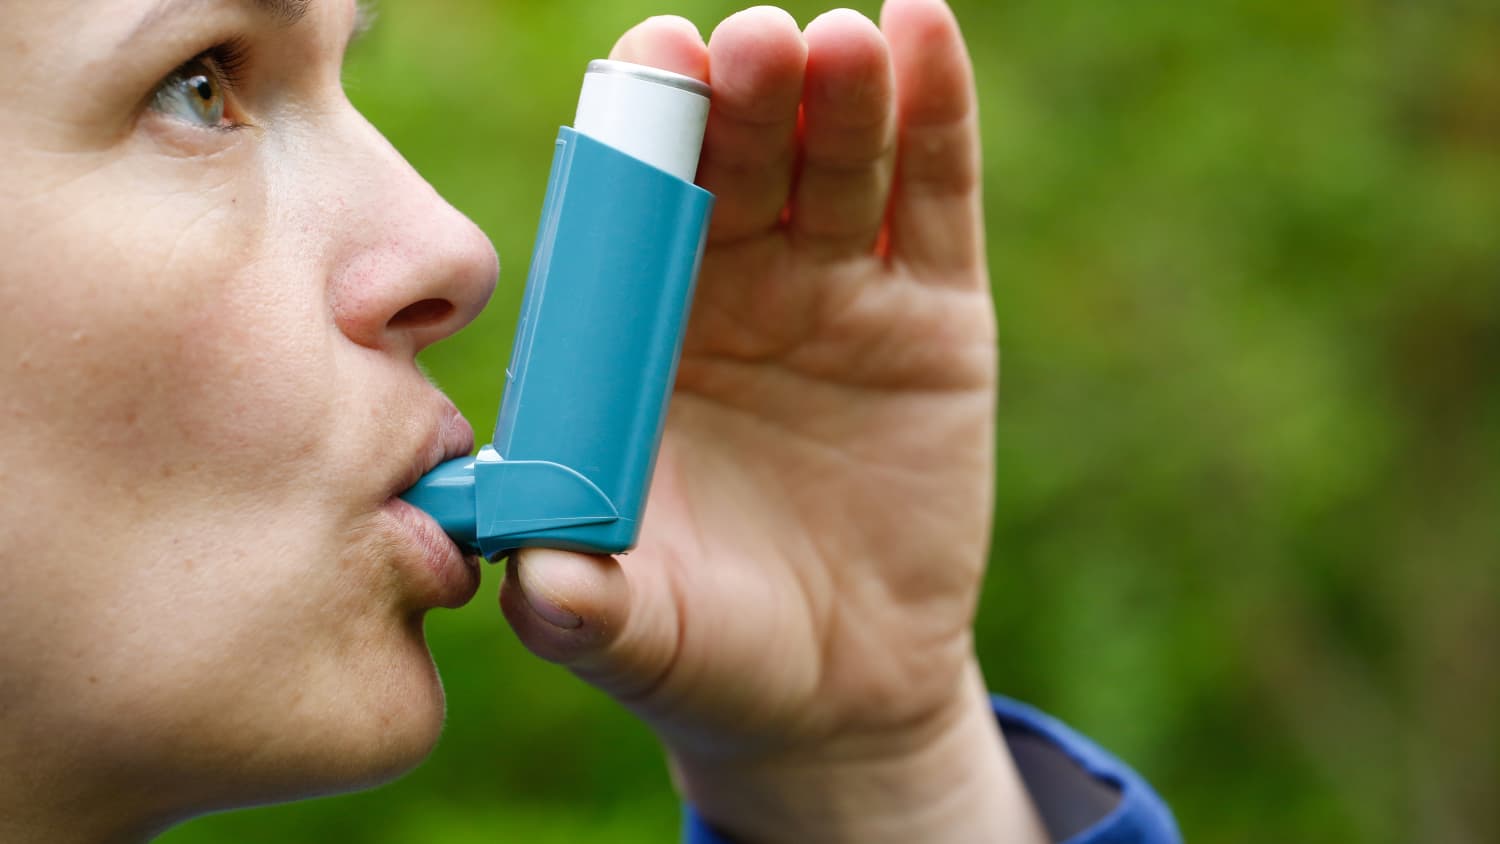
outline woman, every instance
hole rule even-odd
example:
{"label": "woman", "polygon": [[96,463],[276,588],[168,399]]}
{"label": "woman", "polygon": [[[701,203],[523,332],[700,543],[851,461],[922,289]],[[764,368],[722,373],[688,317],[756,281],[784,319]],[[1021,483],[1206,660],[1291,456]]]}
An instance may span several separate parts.
{"label": "woman", "polygon": [[[471,598],[478,577],[398,495],[429,467],[472,448],[469,426],[414,366],[414,354],[472,320],[495,286],[496,258],[482,233],[443,202],[346,102],[339,63],[360,15],[351,0],[104,0],[54,5],[7,0],[1,58],[0,375],[0,534],[8,583],[0,600],[0,840],[136,841],[201,812],[371,785],[400,774],[426,755],[441,728],[444,699],[421,635],[424,612]],[[510,566],[501,604],[524,643],[619,698],[660,733],[684,795],[716,827],[740,840],[1038,841],[1113,824],[1145,792],[1120,772],[1101,790],[1046,742],[1072,741],[1060,728],[1010,712],[1030,727],[1002,741],[971,647],[969,627],[987,543],[996,356],[980,223],[976,117],[970,70],[953,16],[940,0],[889,0],[880,27],[849,11],[828,14],[801,31],[786,14],[762,7],[725,20],[707,44],[681,19],[651,19],[623,37],[612,56],[711,79],[716,95],[699,181],[720,197],[642,547],[625,562],[547,551],[523,552]],[[1034,759],[1023,783],[1013,749]]]}

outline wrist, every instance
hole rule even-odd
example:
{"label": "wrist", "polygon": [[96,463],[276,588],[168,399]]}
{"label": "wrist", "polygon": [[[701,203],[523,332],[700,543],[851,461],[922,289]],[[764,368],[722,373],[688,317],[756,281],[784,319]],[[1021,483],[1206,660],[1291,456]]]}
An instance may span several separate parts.
{"label": "wrist", "polygon": [[798,748],[755,759],[723,759],[680,750],[670,751],[674,777],[683,795],[711,825],[741,844],[786,840],[814,840],[822,842],[951,842],[985,840],[1045,842],[1046,834],[997,727],[976,665],[966,672],[954,693],[953,705],[924,722],[879,735],[845,738],[810,748]]}

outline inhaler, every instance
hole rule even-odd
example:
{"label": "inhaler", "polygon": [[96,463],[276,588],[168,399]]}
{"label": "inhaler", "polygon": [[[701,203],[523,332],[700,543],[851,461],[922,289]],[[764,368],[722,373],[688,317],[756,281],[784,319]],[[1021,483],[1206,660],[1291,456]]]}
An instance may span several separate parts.
{"label": "inhaler", "polygon": [[693,184],[708,114],[710,87],[689,77],[624,62],[594,61],[587,67],[574,126],[560,129],[493,442],[473,457],[448,461],[431,471],[401,497],[431,515],[463,550],[492,559],[513,549],[538,546],[594,553],[619,553],[635,545],[671,393],[695,282],[704,250],[714,196]]}

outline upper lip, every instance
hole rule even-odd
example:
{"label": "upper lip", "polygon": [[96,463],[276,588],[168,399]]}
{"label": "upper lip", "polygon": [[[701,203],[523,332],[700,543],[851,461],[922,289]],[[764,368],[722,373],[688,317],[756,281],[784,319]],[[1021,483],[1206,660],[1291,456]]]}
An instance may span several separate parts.
{"label": "upper lip", "polygon": [[442,408],[427,427],[427,434],[412,453],[411,463],[391,495],[398,496],[414,485],[426,474],[443,462],[468,456],[473,451],[475,436],[471,426],[454,405],[445,401]]}

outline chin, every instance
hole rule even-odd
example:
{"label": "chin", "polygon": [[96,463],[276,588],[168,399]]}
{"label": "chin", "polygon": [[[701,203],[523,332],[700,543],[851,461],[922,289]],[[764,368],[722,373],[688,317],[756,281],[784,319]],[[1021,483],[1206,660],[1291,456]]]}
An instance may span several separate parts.
{"label": "chin", "polygon": [[[274,718],[229,739],[229,746],[203,754],[213,761],[196,766],[201,775],[215,768],[223,775],[210,794],[202,794],[186,817],[205,813],[357,791],[389,783],[415,768],[431,753],[441,734],[445,716],[445,696],[418,622],[414,620],[410,636],[400,643],[367,650],[352,664],[327,664],[315,681],[285,687]],[[246,734],[258,734],[258,741],[245,741]],[[264,714],[263,701],[254,707]]]}
{"label": "chin", "polygon": [[446,714],[445,698],[438,673],[427,648],[419,620],[413,620],[410,638],[379,674],[364,673],[347,682],[361,686],[359,693],[349,689],[337,690],[334,705],[306,724],[293,726],[292,732],[303,733],[308,754],[304,762],[307,775],[291,799],[361,790],[385,784],[409,772],[429,756],[441,736]]}

